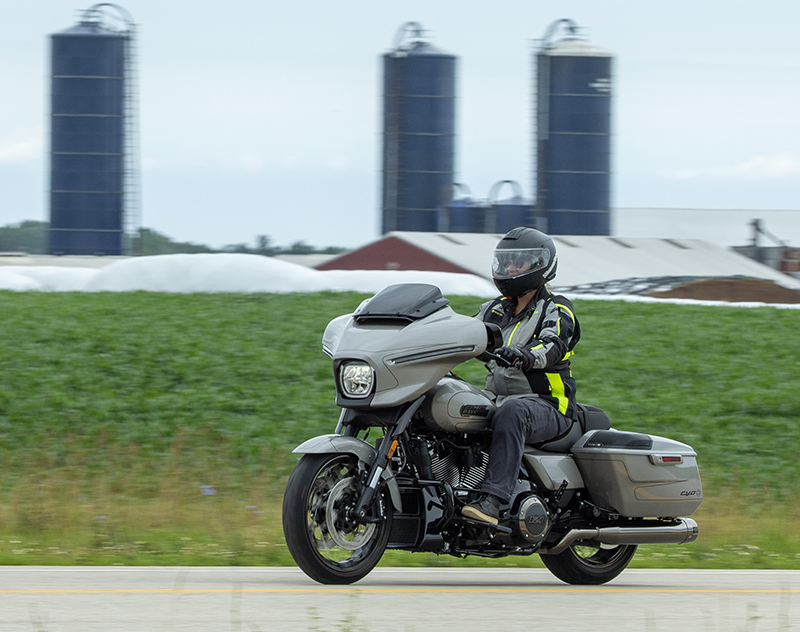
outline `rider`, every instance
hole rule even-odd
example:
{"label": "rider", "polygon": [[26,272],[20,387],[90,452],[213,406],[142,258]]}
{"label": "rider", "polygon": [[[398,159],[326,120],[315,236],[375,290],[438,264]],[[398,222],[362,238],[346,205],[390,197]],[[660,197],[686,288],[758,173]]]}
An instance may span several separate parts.
{"label": "rider", "polygon": [[494,396],[498,407],[492,419],[492,436],[486,473],[479,498],[461,509],[464,516],[497,525],[500,504],[509,502],[516,482],[525,444],[545,442],[565,433],[572,426],[576,386],[571,374],[569,359],[580,337],[580,327],[570,301],[563,296],[551,294],[547,283],[556,276],[557,262],[556,249],[552,239],[538,230],[521,227],[507,233],[494,249],[492,269],[493,279],[502,296],[482,305],[477,318],[501,327],[504,346],[494,352],[505,362],[489,360],[485,390]]}

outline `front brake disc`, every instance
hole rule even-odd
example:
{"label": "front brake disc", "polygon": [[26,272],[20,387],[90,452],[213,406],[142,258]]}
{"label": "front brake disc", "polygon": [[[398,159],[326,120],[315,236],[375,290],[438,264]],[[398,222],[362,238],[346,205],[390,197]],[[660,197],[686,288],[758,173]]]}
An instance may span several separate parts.
{"label": "front brake disc", "polygon": [[[377,525],[371,524],[362,525],[352,522],[345,514],[345,505],[343,501],[348,491],[352,491],[351,486],[356,478],[350,477],[341,480],[330,491],[326,508],[326,522],[329,534],[336,544],[343,549],[353,551],[360,549],[368,543],[374,532]],[[336,524],[346,524],[350,529],[346,532],[339,528]]]}

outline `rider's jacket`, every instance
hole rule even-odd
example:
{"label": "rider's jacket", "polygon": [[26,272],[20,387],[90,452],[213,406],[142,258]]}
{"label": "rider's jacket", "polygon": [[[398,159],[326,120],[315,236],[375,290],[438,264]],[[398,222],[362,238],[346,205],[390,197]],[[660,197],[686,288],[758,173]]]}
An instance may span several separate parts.
{"label": "rider's jacket", "polygon": [[500,366],[492,359],[487,364],[488,373],[485,389],[496,396],[497,405],[507,398],[539,397],[551,404],[568,417],[574,417],[576,385],[571,373],[569,357],[573,355],[573,350],[580,338],[580,327],[570,301],[563,296],[551,294],[547,287],[543,286],[520,314],[514,315],[516,300],[500,297],[482,305],[477,317],[483,321],[497,324],[502,330],[504,346],[521,349],[528,358],[533,368],[525,372],[517,368]]}

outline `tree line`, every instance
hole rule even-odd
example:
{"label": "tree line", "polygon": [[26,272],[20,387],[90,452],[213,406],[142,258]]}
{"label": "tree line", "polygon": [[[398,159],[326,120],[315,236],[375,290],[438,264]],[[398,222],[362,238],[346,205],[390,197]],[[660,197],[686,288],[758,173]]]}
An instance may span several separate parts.
{"label": "tree line", "polygon": [[[131,251],[139,255],[148,255],[194,253],[240,253],[273,256],[287,254],[339,254],[347,250],[340,247],[328,247],[319,249],[300,240],[286,247],[276,246],[270,237],[265,235],[257,235],[252,246],[246,243],[230,244],[218,249],[190,242],[179,242],[150,228],[140,228],[132,239]],[[48,238],[49,222],[26,220],[21,222],[0,227],[0,252],[19,252],[29,254],[48,254]]]}

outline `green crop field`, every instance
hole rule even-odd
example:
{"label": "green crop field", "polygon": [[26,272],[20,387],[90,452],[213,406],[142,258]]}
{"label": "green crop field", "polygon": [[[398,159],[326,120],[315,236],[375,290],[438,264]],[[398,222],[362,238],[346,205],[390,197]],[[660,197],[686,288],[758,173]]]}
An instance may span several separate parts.
{"label": "green crop field", "polygon": [[[353,310],[365,296],[350,293],[221,295],[30,293],[0,293],[0,564],[292,564],[282,538],[279,513],[283,487],[297,457],[290,450],[308,437],[332,431],[338,417],[328,358],[321,353],[320,337],[329,319]],[[701,537],[690,546],[641,546],[633,566],[672,566],[800,568],[800,534],[797,530],[800,428],[799,311],[766,307],[753,309],[577,300],[575,305],[584,333],[572,366],[579,386],[579,400],[605,408],[616,428],[658,434],[691,444],[698,453],[706,500],[696,515]],[[382,563],[536,565],[537,557],[484,561],[391,552]],[[456,369],[463,377],[481,385],[485,368],[475,360]],[[451,305],[461,313],[474,314],[481,300],[454,296]]]}

